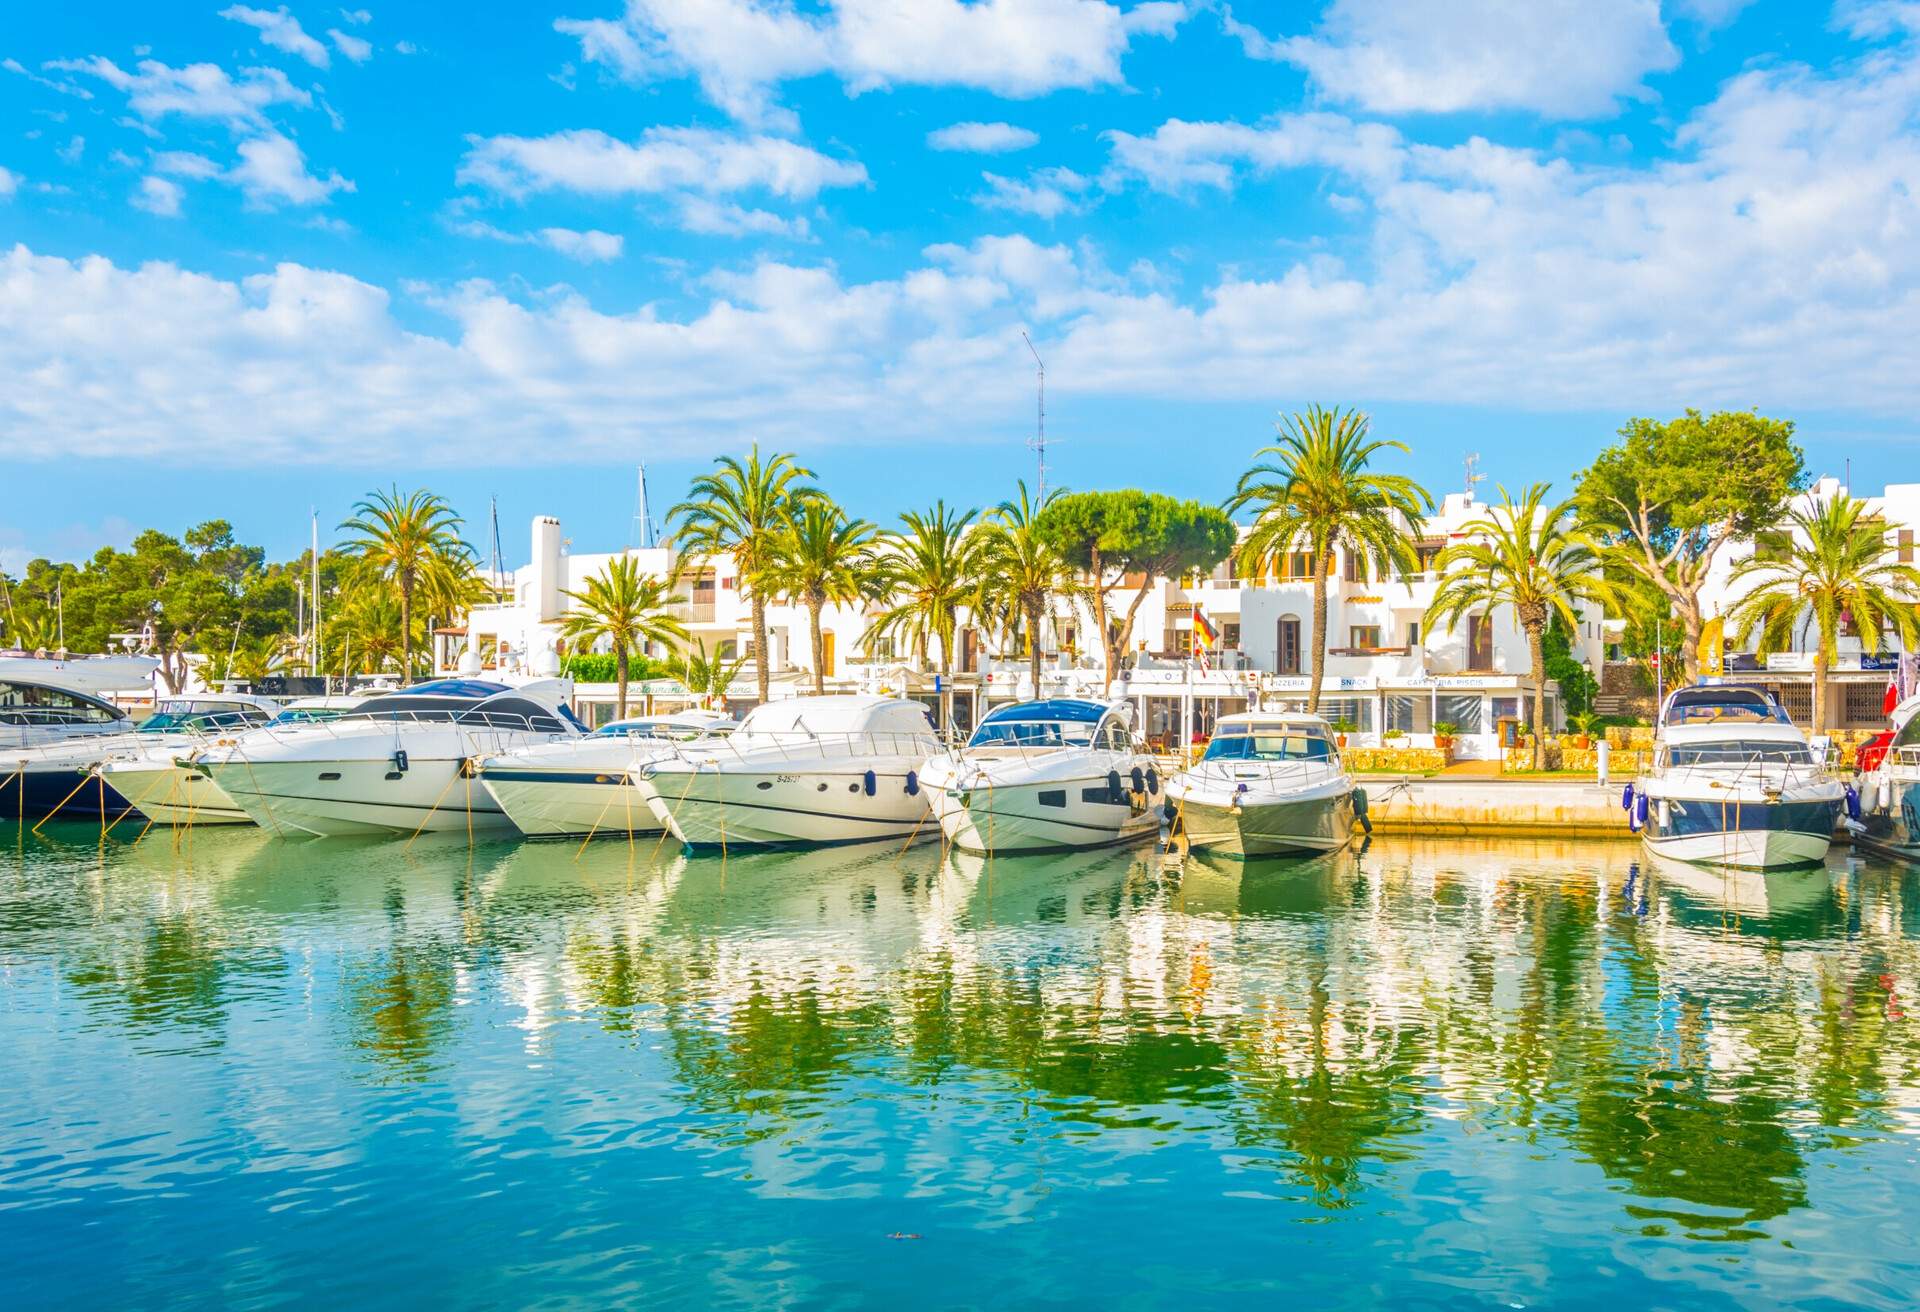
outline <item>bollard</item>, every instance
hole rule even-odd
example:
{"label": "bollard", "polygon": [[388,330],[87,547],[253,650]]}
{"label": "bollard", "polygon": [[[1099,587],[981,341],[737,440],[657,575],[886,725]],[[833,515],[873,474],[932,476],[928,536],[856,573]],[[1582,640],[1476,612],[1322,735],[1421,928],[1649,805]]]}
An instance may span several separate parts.
{"label": "bollard", "polygon": [[1610,744],[1607,739],[1603,736],[1597,745],[1597,755],[1596,759],[1598,782],[1603,787],[1609,784]]}

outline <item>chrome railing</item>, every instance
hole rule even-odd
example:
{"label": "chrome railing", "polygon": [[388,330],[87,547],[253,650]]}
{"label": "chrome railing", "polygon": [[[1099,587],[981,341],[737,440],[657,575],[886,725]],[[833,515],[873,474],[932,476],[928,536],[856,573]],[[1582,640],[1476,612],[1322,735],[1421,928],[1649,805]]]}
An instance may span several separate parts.
{"label": "chrome railing", "polygon": [[862,731],[816,733],[809,731],[766,731],[747,733],[736,731],[730,734],[706,736],[677,744],[667,760],[678,759],[698,766],[765,756],[787,761],[854,758],[860,756],[907,756],[923,760],[940,753],[943,747],[935,734]]}

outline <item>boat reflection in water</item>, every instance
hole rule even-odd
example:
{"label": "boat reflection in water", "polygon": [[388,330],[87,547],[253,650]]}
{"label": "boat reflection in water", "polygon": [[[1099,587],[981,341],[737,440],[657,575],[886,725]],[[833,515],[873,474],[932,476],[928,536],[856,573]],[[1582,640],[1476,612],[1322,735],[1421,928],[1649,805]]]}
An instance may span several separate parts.
{"label": "boat reflection in water", "polygon": [[[872,1257],[887,1233],[936,1234],[958,1281],[1016,1257],[1007,1302],[1125,1299],[1116,1268],[1155,1296],[1263,1288],[1278,1278],[1321,1303],[1353,1303],[1349,1291],[1442,1304],[1464,1287],[1549,1304],[1565,1282],[1643,1304],[1711,1301],[1764,1270],[1768,1302],[1809,1303],[1842,1291],[1899,1289],[1920,1245],[1900,1219],[1920,1179],[1920,1030],[1904,1017],[1920,960],[1920,880],[1870,862],[1792,872],[1718,872],[1648,860],[1633,844],[1386,840],[1318,858],[1261,862],[1126,849],[990,859],[919,844],[712,856],[645,841],[547,845],[426,834],[417,842],[280,843],[261,830],[150,835],[138,844],[58,824],[0,850],[0,955],[8,969],[0,1042],[18,1067],[0,1173],[12,1205],[0,1253],[28,1274],[57,1250],[74,1301],[100,1301],[128,1284],[185,1297],[185,1252],[227,1253],[238,1234],[274,1259],[259,1289],[331,1292],[340,1250],[363,1251],[403,1208],[425,1251],[501,1291],[604,1301],[635,1280],[692,1298],[775,1300],[798,1276],[905,1302],[926,1272]],[[1205,1243],[1218,1261],[1140,1276],[1139,1249]],[[684,1260],[716,1245],[780,1257],[711,1269]],[[1380,1263],[1377,1243],[1421,1250],[1420,1263]],[[92,1226],[42,1218],[84,1207]],[[281,1205],[299,1225],[261,1225]]]}

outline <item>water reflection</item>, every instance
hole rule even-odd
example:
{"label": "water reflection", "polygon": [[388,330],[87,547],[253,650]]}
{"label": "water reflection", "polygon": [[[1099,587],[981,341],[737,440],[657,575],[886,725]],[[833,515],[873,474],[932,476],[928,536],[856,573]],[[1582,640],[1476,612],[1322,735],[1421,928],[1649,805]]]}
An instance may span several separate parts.
{"label": "water reflection", "polygon": [[1366,853],[1256,864],[1137,850],[989,860],[924,846],[713,858],[650,850],[647,844],[276,843],[247,830],[199,833],[190,844],[95,842],[54,828],[25,842],[0,892],[0,945],[12,1030],[27,1012],[156,1047],[205,1053],[252,1040],[246,1027],[316,1013],[335,1050],[290,1054],[349,1086],[441,1088],[512,1053],[532,1096],[556,1096],[596,1065],[664,1103],[673,1142],[727,1155],[744,1179],[778,1161],[788,1188],[847,1169],[817,1138],[884,1105],[900,1116],[991,1117],[997,1151],[1034,1137],[1153,1155],[1201,1149],[1234,1190],[1288,1200],[1326,1218],[1385,1208],[1422,1172],[1463,1178],[1497,1155],[1600,1173],[1585,1216],[1644,1234],[1753,1242],[1812,1205],[1814,1176],[1915,1130],[1920,1048],[1905,1008],[1917,971],[1913,878],[1858,861],[1790,875],[1720,875],[1646,859],[1631,845],[1378,843]]}

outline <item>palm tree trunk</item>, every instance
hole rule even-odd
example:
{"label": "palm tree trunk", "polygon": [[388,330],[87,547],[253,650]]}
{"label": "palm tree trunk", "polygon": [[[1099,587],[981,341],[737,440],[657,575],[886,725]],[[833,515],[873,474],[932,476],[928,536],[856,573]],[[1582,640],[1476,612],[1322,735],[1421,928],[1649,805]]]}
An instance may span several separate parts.
{"label": "palm tree trunk", "polygon": [[950,653],[948,643],[943,639],[941,646],[940,679],[942,690],[940,697],[941,731],[943,737],[952,734],[952,693],[950,685]]}
{"label": "palm tree trunk", "polygon": [[823,603],[810,597],[807,602],[810,624],[814,690],[817,695],[824,695],[824,643],[821,617]]}
{"label": "palm tree trunk", "polygon": [[400,592],[402,631],[401,635],[402,655],[401,664],[403,685],[412,682],[411,651],[411,584],[403,579]]}
{"label": "palm tree trunk", "polygon": [[1025,607],[1028,624],[1028,640],[1030,675],[1032,682],[1032,696],[1036,699],[1040,698],[1041,658],[1038,635],[1041,618],[1040,607],[1036,604]]}
{"label": "palm tree trunk", "polygon": [[1313,660],[1307,713],[1317,715],[1320,703],[1327,646],[1327,625],[1328,603],[1325,557],[1318,561],[1313,578],[1312,627]]}
{"label": "palm tree trunk", "polygon": [[616,718],[624,719],[627,715],[629,671],[629,660],[627,647],[623,644],[617,644],[615,649],[616,659],[617,689]]}
{"label": "palm tree trunk", "polygon": [[1828,655],[1823,646],[1814,655],[1812,682],[1812,734],[1818,735],[1824,732],[1825,724],[1827,675],[1829,666]]}
{"label": "palm tree trunk", "polygon": [[751,610],[759,700],[763,705],[770,700],[770,661],[765,604],[756,585],[751,600]]}
{"label": "palm tree trunk", "polygon": [[1534,684],[1533,699],[1533,731],[1532,768],[1537,772],[1544,768],[1544,739],[1546,728],[1544,721],[1545,696],[1544,691],[1545,676],[1543,640],[1544,625],[1529,622],[1526,627],[1531,660],[1531,671]]}

